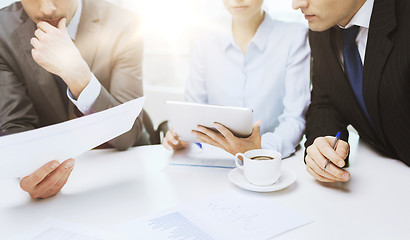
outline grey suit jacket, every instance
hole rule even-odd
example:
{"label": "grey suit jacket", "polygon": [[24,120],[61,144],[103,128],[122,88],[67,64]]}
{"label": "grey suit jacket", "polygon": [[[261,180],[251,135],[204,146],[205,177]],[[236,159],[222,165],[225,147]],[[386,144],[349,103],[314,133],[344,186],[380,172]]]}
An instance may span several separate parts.
{"label": "grey suit jacket", "polygon": [[[1,10],[0,12],[0,135],[16,133],[66,121],[74,117],[74,105],[69,101],[63,101],[66,96],[64,92],[59,89],[54,76],[38,65],[32,58],[30,40],[33,36],[36,29],[35,24],[27,15],[19,1]],[[129,12],[114,6],[104,1],[92,0],[83,0],[83,8],[75,43],[83,58],[87,63],[91,70],[102,85],[102,89],[97,99],[91,108],[92,112],[96,112],[110,108],[143,95],[142,86],[142,66],[143,40],[138,18]],[[140,114],[131,130],[109,142],[113,146],[120,150],[124,150],[138,142],[142,131],[142,117]]]}

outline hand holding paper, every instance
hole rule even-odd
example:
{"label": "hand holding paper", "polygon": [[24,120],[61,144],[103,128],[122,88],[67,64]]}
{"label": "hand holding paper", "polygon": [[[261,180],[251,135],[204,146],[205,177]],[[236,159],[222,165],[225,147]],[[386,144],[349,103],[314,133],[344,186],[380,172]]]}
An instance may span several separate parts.
{"label": "hand holding paper", "polygon": [[79,118],[58,124],[21,133],[0,137],[0,150],[1,154],[0,165],[0,178],[15,178],[29,175],[49,162],[54,160],[61,162],[70,158],[74,158],[89,150],[102,144],[130,130],[142,109],[145,99],[146,98],[142,97],[103,111]]}
{"label": "hand holding paper", "polygon": [[74,159],[69,159],[64,162],[60,165],[57,161],[53,161],[48,163],[36,171],[32,174],[21,179],[20,184],[21,188],[25,191],[29,193],[32,198],[37,199],[41,199],[51,197],[57,194],[63,188],[67,181],[73,169],[74,165]]}

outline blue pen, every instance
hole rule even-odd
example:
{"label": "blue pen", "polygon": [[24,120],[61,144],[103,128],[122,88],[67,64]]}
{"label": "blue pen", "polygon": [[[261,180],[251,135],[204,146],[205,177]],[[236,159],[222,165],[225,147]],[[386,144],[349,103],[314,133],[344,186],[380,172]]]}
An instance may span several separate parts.
{"label": "blue pen", "polygon": [[[338,132],[336,135],[336,136],[332,145],[332,147],[335,151],[337,146],[339,139],[340,141],[341,132]],[[330,161],[328,158],[327,161],[323,168],[323,171],[325,171],[327,166],[330,162]]]}
{"label": "blue pen", "polygon": [[194,143],[200,148],[202,149],[202,144],[198,142]]}
{"label": "blue pen", "polygon": [[332,147],[335,151],[336,150],[337,144],[340,139],[341,133],[342,132],[338,132],[333,143]]}

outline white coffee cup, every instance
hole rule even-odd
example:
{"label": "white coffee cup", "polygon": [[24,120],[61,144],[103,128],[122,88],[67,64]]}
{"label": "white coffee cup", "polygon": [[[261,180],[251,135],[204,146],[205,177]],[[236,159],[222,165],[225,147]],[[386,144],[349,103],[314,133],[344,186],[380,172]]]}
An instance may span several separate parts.
{"label": "white coffee cup", "polygon": [[[243,170],[244,175],[247,180],[252,184],[260,186],[268,186],[274,184],[279,178],[281,174],[281,154],[277,151],[261,149],[254,149],[256,150],[251,150],[244,153],[239,153],[235,155],[235,163],[238,168]],[[238,157],[242,157],[243,161]]]}

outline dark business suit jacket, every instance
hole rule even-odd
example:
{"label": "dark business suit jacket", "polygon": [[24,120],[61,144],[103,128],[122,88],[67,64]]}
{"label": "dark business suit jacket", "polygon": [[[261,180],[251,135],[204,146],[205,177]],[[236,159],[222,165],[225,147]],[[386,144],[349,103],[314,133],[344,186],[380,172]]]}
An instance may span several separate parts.
{"label": "dark business suit jacket", "polygon": [[[34,35],[36,28],[35,24],[26,14],[20,1],[0,10],[0,135],[4,135],[33,129],[62,122],[74,117],[74,105],[69,101],[63,101],[67,97],[64,91],[59,90],[55,77],[37,64],[32,58],[30,40]],[[91,108],[92,112],[101,111],[142,96],[142,56],[143,48],[140,21],[132,14],[104,1],[92,0],[83,0],[83,6],[82,13],[75,42],[76,46],[96,77],[102,85],[102,89],[97,99]],[[140,115],[130,131],[112,140],[110,144],[121,150],[125,149],[137,143],[142,131],[142,118]]]}
{"label": "dark business suit jacket", "polygon": [[372,124],[367,119],[360,107],[343,69],[339,55],[341,36],[340,30],[336,27],[323,32],[310,32],[310,42],[312,53],[312,90],[311,103],[307,115],[306,133],[307,137],[306,147],[311,145],[317,136],[334,136],[338,131],[342,131],[342,139],[346,141],[348,137],[347,127],[350,123],[359,133],[361,138],[386,155],[400,160],[410,166],[410,149],[409,145],[410,127],[410,0],[375,0],[370,24],[363,71],[363,96]]}

